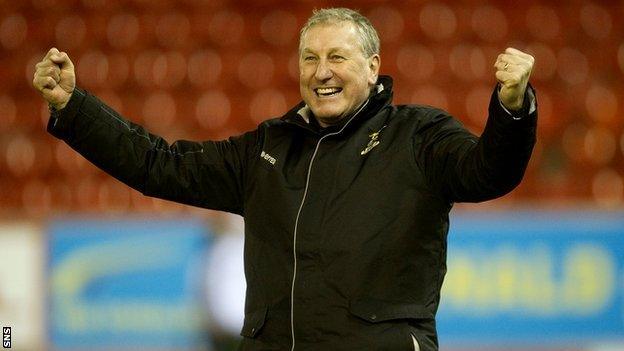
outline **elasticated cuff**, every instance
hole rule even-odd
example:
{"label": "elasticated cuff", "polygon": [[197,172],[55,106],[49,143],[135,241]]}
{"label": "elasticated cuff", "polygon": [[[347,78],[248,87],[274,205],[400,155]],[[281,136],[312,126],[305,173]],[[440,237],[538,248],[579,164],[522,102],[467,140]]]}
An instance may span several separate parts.
{"label": "elasticated cuff", "polygon": [[70,99],[65,107],[60,110],[50,109],[50,118],[48,122],[47,129],[48,132],[58,138],[62,139],[66,139],[70,136],[74,119],[78,113],[85,99],[87,92],[77,87],[75,87]]}

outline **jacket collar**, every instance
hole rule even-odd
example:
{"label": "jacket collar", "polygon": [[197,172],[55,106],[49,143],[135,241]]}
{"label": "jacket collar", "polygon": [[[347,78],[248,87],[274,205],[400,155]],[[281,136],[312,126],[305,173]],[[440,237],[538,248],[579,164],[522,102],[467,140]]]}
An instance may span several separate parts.
{"label": "jacket collar", "polygon": [[[393,83],[391,76],[379,76],[376,85],[375,90],[369,98],[364,107],[352,121],[350,125],[357,125],[377,114],[382,108],[391,103],[393,93],[392,89]],[[316,134],[323,134],[340,129],[345,122],[350,119],[349,116],[342,119],[341,123],[325,128],[320,127],[308,106],[302,101],[294,107],[283,116],[281,120],[289,124],[301,127]]]}

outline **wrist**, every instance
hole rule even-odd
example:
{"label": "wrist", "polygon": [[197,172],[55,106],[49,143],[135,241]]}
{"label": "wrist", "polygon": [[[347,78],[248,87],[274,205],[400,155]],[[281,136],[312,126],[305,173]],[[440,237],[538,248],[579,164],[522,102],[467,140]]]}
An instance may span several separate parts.
{"label": "wrist", "polygon": [[71,94],[69,97],[69,98],[63,101],[57,102],[49,102],[48,104],[50,109],[53,110],[57,110],[55,111],[61,110],[66,107],[69,102],[71,98]]}
{"label": "wrist", "polygon": [[526,93],[521,95],[516,99],[512,101],[509,101],[509,99],[505,99],[502,94],[502,88],[500,84],[499,83],[497,90],[497,95],[498,99],[500,102],[507,110],[512,111],[516,111],[521,110],[524,104],[524,96]]}
{"label": "wrist", "polygon": [[54,107],[56,110],[60,110],[64,108],[68,103],[68,101],[65,102],[59,105],[54,106]]}
{"label": "wrist", "polygon": [[511,111],[517,111],[521,110],[524,104],[524,99],[522,98],[517,100],[513,103],[506,102],[502,100],[501,99],[501,103],[505,106],[504,107]]}
{"label": "wrist", "polygon": [[61,104],[49,103],[48,102],[48,107],[50,111],[50,112],[54,112],[62,110],[63,108],[67,106],[68,102],[68,101],[65,102]]}

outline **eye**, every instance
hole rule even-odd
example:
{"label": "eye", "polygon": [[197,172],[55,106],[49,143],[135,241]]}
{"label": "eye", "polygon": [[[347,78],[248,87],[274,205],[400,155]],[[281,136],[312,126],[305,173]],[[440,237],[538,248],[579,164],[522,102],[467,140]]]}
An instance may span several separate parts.
{"label": "eye", "polygon": [[304,61],[312,61],[316,60],[316,56],[310,55],[304,56]]}
{"label": "eye", "polygon": [[332,55],[331,57],[330,55],[330,60],[334,62],[341,62],[345,60],[345,58],[339,55]]}

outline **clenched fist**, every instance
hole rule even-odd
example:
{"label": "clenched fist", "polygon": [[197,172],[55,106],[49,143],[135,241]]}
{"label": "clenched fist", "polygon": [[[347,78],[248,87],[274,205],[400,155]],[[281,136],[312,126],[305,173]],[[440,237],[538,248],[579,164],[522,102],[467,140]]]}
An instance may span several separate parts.
{"label": "clenched fist", "polygon": [[44,99],[55,109],[60,110],[66,106],[73,92],[75,85],[75,73],[73,64],[67,54],[52,47],[47,53],[43,59],[36,66],[33,81],[33,86],[40,91]]}
{"label": "clenched fist", "polygon": [[524,97],[528,82],[534,63],[534,57],[514,48],[507,48],[504,53],[499,55],[494,65],[496,69],[496,78],[500,84],[499,99],[504,106],[510,110],[518,110],[522,108],[524,101]]}

